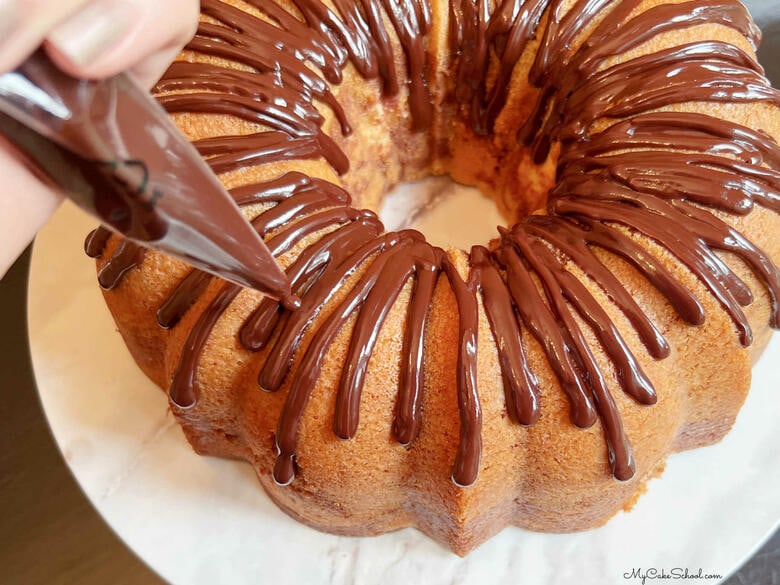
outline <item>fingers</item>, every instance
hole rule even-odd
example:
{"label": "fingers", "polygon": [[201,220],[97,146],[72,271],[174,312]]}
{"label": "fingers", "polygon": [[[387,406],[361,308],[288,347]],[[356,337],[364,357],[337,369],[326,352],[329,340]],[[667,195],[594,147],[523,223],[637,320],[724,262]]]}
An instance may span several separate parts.
{"label": "fingers", "polygon": [[195,0],[165,0],[164,7],[159,0],[0,0],[0,73],[14,68],[44,42],[52,59],[67,73],[80,78],[96,78],[107,77],[123,71],[130,71],[145,85],[153,84],[181,48],[194,34],[199,12],[199,2]]}
{"label": "fingers", "polygon": [[166,0],[162,11],[159,0],[93,0],[61,24],[47,37],[47,48],[52,59],[64,70],[74,76],[84,78],[96,78],[107,77],[123,71],[129,71],[141,83],[149,87],[158,79],[179,51],[194,34],[197,24],[199,12],[199,2],[192,0]]}
{"label": "fingers", "polygon": [[0,279],[7,270],[62,201],[62,195],[47,186],[28,171],[15,153],[0,136],[0,174],[3,178],[3,186],[0,190]]}
{"label": "fingers", "polygon": [[63,0],[59,1],[31,0],[0,0],[0,72],[4,72],[14,68],[39,46],[47,35],[63,20],[87,4],[88,0]]}

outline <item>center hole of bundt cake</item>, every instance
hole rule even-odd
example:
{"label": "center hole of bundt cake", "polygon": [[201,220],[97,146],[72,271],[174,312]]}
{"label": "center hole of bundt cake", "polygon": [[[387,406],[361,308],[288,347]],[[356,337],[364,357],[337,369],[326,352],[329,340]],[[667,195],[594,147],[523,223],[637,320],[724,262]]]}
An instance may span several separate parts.
{"label": "center hole of bundt cake", "polygon": [[403,183],[387,194],[379,211],[379,215],[387,230],[415,229],[421,232],[431,244],[444,248],[454,247],[469,250],[473,244],[484,244],[498,236],[497,226],[506,224],[494,201],[477,188],[457,183],[448,176],[432,176],[416,182]]}

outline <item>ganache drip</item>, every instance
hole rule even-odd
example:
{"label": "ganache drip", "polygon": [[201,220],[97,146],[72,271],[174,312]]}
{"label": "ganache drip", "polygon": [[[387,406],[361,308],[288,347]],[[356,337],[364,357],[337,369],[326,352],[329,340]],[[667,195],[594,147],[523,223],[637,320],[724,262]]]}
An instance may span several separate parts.
{"label": "ganache drip", "polygon": [[[658,398],[629,343],[602,306],[606,298],[618,308],[651,358],[664,359],[671,349],[661,330],[600,258],[596,248],[623,259],[656,288],[687,325],[701,326],[706,317],[700,300],[621,226],[650,239],[682,262],[723,307],[744,346],[753,338],[744,310],[754,294],[717,254],[726,251],[739,256],[765,284],[772,304],[771,326],[780,326],[780,273],[766,254],[714,213],[746,215],[757,205],[780,213],[780,147],[765,134],[704,114],[664,111],[668,106],[689,101],[780,104],[755,60],[738,47],[719,41],[693,42],[607,65],[607,61],[659,35],[711,22],[736,30],[756,48],[760,35],[741,4],[733,0],[698,0],[652,7],[636,15],[640,0],[578,0],[568,12],[564,0],[503,0],[491,11],[486,0],[456,0],[449,11],[453,99],[476,134],[489,134],[505,106],[516,62],[527,51],[537,48],[528,81],[539,93],[528,120],[518,129],[518,140],[532,147],[537,163],[547,159],[553,143],[561,142],[556,186],[549,195],[545,215],[533,215],[501,233],[496,247],[474,246],[468,255],[468,274],[463,278],[449,255],[412,230],[386,233],[374,213],[351,209],[348,194],[334,184],[296,172],[231,191],[239,205],[263,204],[268,208],[252,222],[277,256],[289,251],[302,237],[322,232],[286,269],[302,307],[292,312],[271,299],[260,300],[237,334],[247,351],[270,350],[257,382],[268,393],[289,386],[276,434],[275,480],[284,486],[294,480],[299,425],[329,347],[350,321],[349,344],[337,390],[333,431],[345,440],[359,432],[359,404],[370,358],[387,314],[405,289],[409,292],[393,433],[399,444],[412,445],[422,428],[425,346],[430,306],[439,282],[446,281],[458,307],[457,397],[461,434],[451,479],[461,487],[476,482],[481,460],[481,409],[477,383],[479,307],[483,307],[498,354],[508,417],[520,425],[533,425],[544,407],[539,382],[528,362],[522,330],[537,340],[569,401],[571,422],[582,429],[601,421],[612,473],[620,481],[633,477],[636,464],[610,388],[617,383],[637,404],[652,405]],[[346,173],[350,162],[323,129],[317,102],[332,111],[345,137],[353,130],[328,84],[339,84],[349,62],[366,79],[379,79],[384,96],[396,95],[406,86],[414,130],[429,128],[434,119],[427,79],[431,68],[424,44],[433,21],[426,1],[338,0],[331,9],[317,0],[295,0],[296,14],[265,0],[248,1],[264,18],[258,18],[217,0],[203,0],[204,19],[189,49],[243,65],[247,72],[199,62],[174,64],[156,88],[169,112],[227,114],[266,128],[257,134],[204,139],[195,144],[217,173],[283,160],[323,158],[339,173]],[[189,334],[170,391],[172,403],[186,409],[198,403],[198,363],[210,331],[241,289],[194,270],[185,275],[157,312],[160,327],[174,327],[211,286],[217,289]],[[124,243],[116,248],[98,276],[105,289],[118,285],[124,273],[142,261],[141,252]],[[358,280],[325,318],[319,312],[354,274]],[[85,244],[90,255],[99,257],[108,239],[102,227]],[[398,40],[406,67],[406,80],[396,71],[394,49],[386,22]],[[609,368],[599,366],[598,352],[607,356]],[[590,346],[586,328],[597,338],[598,347]]]}

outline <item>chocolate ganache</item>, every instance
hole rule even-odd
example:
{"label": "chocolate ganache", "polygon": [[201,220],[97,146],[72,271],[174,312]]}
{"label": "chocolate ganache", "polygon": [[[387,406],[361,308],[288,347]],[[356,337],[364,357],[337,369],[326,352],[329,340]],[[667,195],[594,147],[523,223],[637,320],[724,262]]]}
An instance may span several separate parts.
{"label": "chocolate ganache", "polygon": [[[237,334],[243,347],[253,352],[273,344],[257,380],[263,391],[275,392],[292,376],[275,437],[278,454],[273,478],[282,486],[294,480],[299,423],[329,346],[351,318],[355,322],[337,392],[333,431],[346,440],[359,432],[359,404],[368,362],[385,318],[403,288],[412,282],[400,365],[401,379],[392,431],[399,444],[409,445],[419,435],[422,417],[423,343],[435,286],[446,281],[458,307],[457,396],[461,430],[451,478],[460,487],[476,482],[482,449],[482,412],[476,386],[478,308],[483,305],[497,347],[508,415],[519,425],[533,425],[543,407],[539,380],[527,360],[521,327],[537,340],[569,401],[571,423],[584,429],[601,420],[613,477],[625,481],[636,473],[632,451],[614,401],[583,325],[591,330],[628,396],[641,405],[654,405],[657,393],[620,331],[574,271],[584,272],[625,315],[648,354],[659,361],[671,353],[663,333],[600,258],[599,249],[616,255],[637,270],[691,327],[707,319],[700,301],[666,266],[627,236],[624,227],[663,247],[700,281],[730,316],[742,346],[750,345],[753,336],[744,311],[754,294],[717,253],[736,254],[764,282],[772,303],[771,326],[780,325],[780,272],[764,252],[720,218],[720,213],[747,215],[755,205],[780,212],[780,147],[767,135],[705,114],[665,108],[683,102],[780,103],[755,60],[739,47],[720,41],[693,42],[614,62],[656,35],[709,23],[730,27],[758,46],[759,32],[736,0],[694,0],[652,7],[637,14],[638,0],[525,0],[455,0],[449,4],[450,46],[454,63],[452,97],[476,134],[489,134],[505,104],[514,65],[532,41],[540,43],[528,79],[540,96],[516,135],[540,164],[560,144],[555,185],[543,214],[530,215],[499,234],[490,247],[476,245],[470,250],[468,276],[460,274],[449,254],[410,230],[386,233],[373,212],[351,209],[349,193],[332,183],[297,171],[231,191],[238,204],[271,203],[252,223],[277,257],[305,236],[332,227],[286,268],[302,307],[291,312],[269,298],[261,301]],[[246,0],[264,19],[217,0],[202,1],[204,19],[189,49],[236,62],[252,71],[234,71],[216,64],[176,62],[155,88],[168,112],[224,113],[265,127],[255,134],[198,140],[194,143],[216,173],[274,161],[323,157],[339,175],[348,172],[349,160],[325,131],[315,101],[332,110],[345,137],[353,128],[328,84],[339,84],[348,62],[365,78],[378,80],[385,95],[407,95],[413,128],[421,130],[431,125],[430,66],[425,37],[431,26],[431,10],[426,0],[335,0],[330,7],[317,0],[293,0],[297,14],[263,0]],[[190,331],[169,392],[174,406],[187,409],[198,401],[198,362],[210,331],[240,289],[225,283]],[[178,284],[157,312],[160,327],[175,327],[213,278],[194,269]],[[118,287],[125,272],[141,261],[141,250],[126,242],[117,247],[98,277],[104,287]],[[312,332],[309,326],[337,290],[356,272],[358,281]],[[88,239],[87,252],[96,257],[104,248],[107,232],[101,227]],[[391,27],[403,53],[399,62],[389,38]],[[396,62],[405,63],[405,77],[398,72]],[[490,59],[499,63],[488,76]],[[595,122],[612,119],[608,128]],[[301,350],[305,334],[312,340]]]}

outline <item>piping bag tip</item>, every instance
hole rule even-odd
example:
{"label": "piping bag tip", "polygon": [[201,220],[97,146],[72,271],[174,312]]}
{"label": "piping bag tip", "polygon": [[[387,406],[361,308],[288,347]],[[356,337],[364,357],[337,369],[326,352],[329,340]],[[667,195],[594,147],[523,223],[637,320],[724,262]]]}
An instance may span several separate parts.
{"label": "piping bag tip", "polygon": [[39,171],[83,209],[98,218],[104,225],[144,246],[161,250],[244,287],[251,287],[280,300],[288,310],[301,306],[287,277],[264,242],[192,144],[177,129],[159,103],[124,74],[100,81],[75,80],[62,72],[39,50],[16,70],[0,75],[0,130]]}
{"label": "piping bag tip", "polygon": [[300,308],[302,303],[300,298],[296,295],[291,293],[282,299],[282,305],[288,310],[292,311],[296,310]]}
{"label": "piping bag tip", "polygon": [[[282,302],[285,309],[294,310],[300,306],[300,300],[292,292],[289,280],[262,239],[246,220],[238,209],[232,210],[235,205],[231,199],[217,199],[213,194],[208,203],[209,210],[218,215],[218,220],[206,222],[202,225],[188,217],[183,222],[172,221],[163,227],[164,235],[153,241],[132,238],[141,245],[156,249],[183,260],[196,267],[240,286],[255,289]],[[168,218],[177,218],[181,215],[178,210],[165,213]]]}

